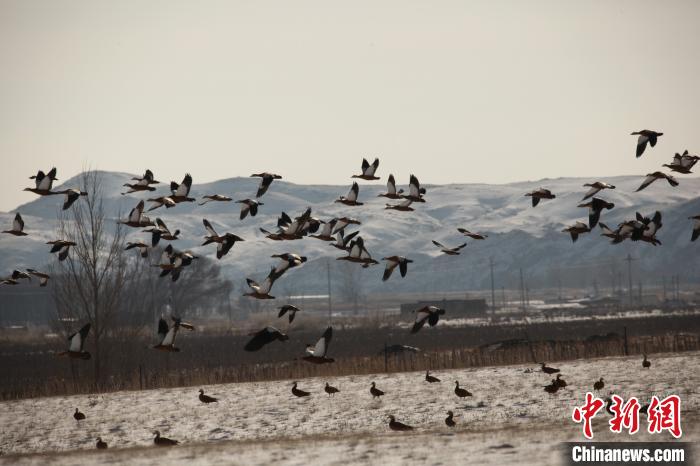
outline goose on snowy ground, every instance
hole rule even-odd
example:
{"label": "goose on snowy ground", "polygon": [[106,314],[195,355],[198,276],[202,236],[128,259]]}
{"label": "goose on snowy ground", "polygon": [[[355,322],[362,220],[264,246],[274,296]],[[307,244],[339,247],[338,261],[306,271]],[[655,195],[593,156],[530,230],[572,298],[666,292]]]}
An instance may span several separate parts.
{"label": "goose on snowy ground", "polygon": [[548,392],[548,393],[552,394],[556,393],[559,389],[560,388],[556,381],[552,378],[551,384],[546,386],[544,386],[544,391]]}
{"label": "goose on snowy ground", "polygon": [[76,421],[78,421],[86,419],[86,417],[84,413],[80,412],[78,408],[76,408],[74,413],[73,416]]}
{"label": "goose on snowy ground", "polygon": [[324,390],[329,396],[334,396],[334,394],[340,392],[340,391],[338,388],[331,386],[327,381],[324,388]]}
{"label": "goose on snowy ground", "polygon": [[68,351],[57,353],[58,356],[67,356],[71,358],[87,360],[91,358],[91,354],[84,350],[85,342],[91,327],[91,323],[86,323],[79,331],[74,333],[68,337],[68,341],[70,342]]}
{"label": "goose on snowy ground", "polygon": [[401,189],[397,190],[393,174],[390,174],[388,178],[387,185],[387,192],[378,194],[378,197],[385,197],[391,199],[401,199],[404,191]]}
{"label": "goose on snowy ground", "polygon": [[171,316],[173,323],[170,327],[165,319],[161,317],[158,324],[158,333],[159,343],[151,348],[168,352],[179,352],[181,348],[175,347],[174,342],[179,329],[181,327],[185,328],[192,331],[195,327],[191,324],[186,322],[182,322],[179,317]]}
{"label": "goose on snowy ground", "polygon": [[650,368],[651,364],[651,362],[647,359],[647,355],[645,354],[643,354],[643,359],[642,364],[643,368]]}
{"label": "goose on snowy ground", "polygon": [[407,272],[408,264],[413,262],[413,261],[402,256],[390,256],[382,259],[382,260],[387,261],[382,280],[387,281],[390,277],[396,267],[399,267],[401,277],[405,277]]}
{"label": "goose on snowy ground", "polygon": [[262,173],[254,174],[250,177],[260,177],[261,179],[256,195],[257,198],[263,196],[267,191],[272,182],[276,179],[281,179],[281,176],[273,173],[264,172]]}
{"label": "goose on snowy ground", "polygon": [[61,194],[65,195],[65,199],[61,210],[66,210],[70,208],[73,203],[78,199],[83,196],[87,196],[88,193],[75,188],[52,192],[52,194],[57,195]]}
{"label": "goose on snowy ground", "polygon": [[430,383],[435,383],[440,382],[440,379],[431,375],[430,376],[429,370],[426,370],[425,377],[425,381],[429,382]]}
{"label": "goose on snowy ground", "polygon": [[244,347],[245,352],[246,351],[252,352],[260,350],[264,346],[275,341],[285,341],[289,339],[288,335],[283,333],[274,327],[269,326],[257,332],[248,335],[253,337]]}
{"label": "goose on snowy ground", "polygon": [[445,310],[441,308],[434,306],[426,306],[422,308],[415,311],[416,317],[413,325],[410,332],[412,333],[416,333],[425,325],[426,321],[431,327],[436,325],[438,323],[440,315],[445,315]]}
{"label": "goose on snowy ground", "polygon": [[137,241],[139,242],[127,242],[127,244],[125,248],[125,252],[127,250],[134,249],[138,249],[139,254],[143,258],[148,258],[148,250],[149,246],[145,243],[141,241]]}
{"label": "goose on snowy ground", "polygon": [[306,355],[302,359],[308,362],[318,364],[331,363],[335,362],[333,358],[327,358],[326,356],[332,336],[332,327],[329,326],[324,332],[321,337],[315,345],[307,345],[306,350]]}
{"label": "goose on snowy ground", "polygon": [[696,216],[689,217],[689,220],[694,220],[694,221],[691,238],[691,242],[693,242],[697,240],[700,235],[700,215],[696,215]]}
{"label": "goose on snowy ground", "polygon": [[107,449],[108,447],[108,445],[101,437],[97,437],[96,442],[96,448],[99,449]]}
{"label": "goose on snowy ground", "polygon": [[460,250],[467,246],[467,243],[464,243],[456,247],[450,248],[447,247],[441,243],[433,239],[432,243],[436,246],[441,249],[441,252],[447,255],[460,255]]}
{"label": "goose on snowy ground", "polygon": [[576,242],[580,234],[586,233],[592,230],[583,222],[578,221],[573,225],[569,226],[563,229],[562,232],[570,233],[572,242]]}
{"label": "goose on snowy ground", "polygon": [[47,244],[51,244],[52,246],[50,253],[58,253],[58,257],[59,261],[64,261],[68,257],[69,251],[71,246],[76,246],[76,242],[65,240],[54,240],[46,243]]}
{"label": "goose on snowy ground", "polygon": [[299,266],[307,261],[307,257],[292,253],[285,253],[281,254],[275,254],[270,257],[280,259],[280,263],[274,268],[274,273],[277,278],[281,277],[286,271],[292,268]]}
{"label": "goose on snowy ground", "polygon": [[153,247],[157,246],[161,239],[168,241],[175,241],[179,239],[180,230],[178,229],[172,233],[162,219],[156,217],[156,226],[142,231],[151,233],[152,237],[151,243]]}
{"label": "goose on snowy ground", "polygon": [[278,318],[280,318],[287,313],[289,317],[288,317],[290,325],[292,323],[295,317],[296,313],[300,311],[300,309],[295,306],[287,304],[279,308]]}
{"label": "goose on snowy ground", "polygon": [[380,398],[380,397],[385,395],[385,392],[377,388],[375,383],[374,380],[371,384],[370,391],[371,396],[372,394],[373,399]]}
{"label": "goose on snowy ground", "polygon": [[357,182],[354,182],[351,187],[349,191],[347,196],[341,196],[334,201],[337,203],[341,203],[348,206],[359,206],[364,204],[358,201],[359,190],[359,186]]}
{"label": "goose on snowy ground", "polygon": [[365,267],[378,264],[378,261],[374,260],[364,246],[364,242],[362,237],[359,236],[351,242],[349,248],[347,256],[337,258],[337,260],[344,260],[361,264]]}
{"label": "goose on snowy ground", "polygon": [[644,152],[648,143],[652,148],[656,145],[658,137],[663,135],[663,133],[644,129],[644,130],[632,132],[631,135],[638,135],[636,150],[636,157],[639,158]]}
{"label": "goose on snowy ground", "polygon": [[545,362],[542,362],[541,365],[541,371],[547,374],[552,374],[561,372],[560,371],[560,369],[555,368],[547,366]]}
{"label": "goose on snowy ground", "polygon": [[636,193],[644,189],[650,185],[655,181],[661,179],[666,179],[669,184],[673,187],[677,187],[679,184],[677,180],[672,176],[659,171],[657,171],[646,175],[644,182],[637,188]]}
{"label": "goose on snowy ground", "polygon": [[372,164],[370,165],[366,158],[363,158],[362,167],[362,174],[358,175],[353,175],[352,178],[358,178],[369,181],[374,180],[379,180],[380,178],[375,176],[376,171],[379,165],[379,159],[376,157]]}
{"label": "goose on snowy ground", "polygon": [[315,235],[310,235],[310,237],[329,242],[333,241],[334,239],[332,232],[337,222],[337,219],[333,219],[327,222],[319,222],[324,226],[319,233]]}
{"label": "goose on snowy ground", "polygon": [[600,219],[600,215],[603,209],[609,210],[615,207],[614,203],[611,203],[597,197],[593,197],[589,202],[580,204],[579,203],[578,207],[584,207],[589,209],[589,228],[591,229],[595,227]]}
{"label": "goose on snowy ground", "polygon": [[31,176],[30,178],[35,180],[35,188],[24,188],[24,191],[29,191],[41,196],[51,195],[54,194],[51,190],[52,186],[54,180],[57,180],[56,175],[56,168],[54,167],[46,175],[43,171],[39,170],[36,175]]}
{"label": "goose on snowy ground", "polygon": [[671,164],[664,164],[661,166],[669,168],[672,171],[683,174],[690,174],[693,172],[691,170],[696,163],[700,160],[700,157],[693,155],[689,155],[687,149],[682,155],[677,153],[675,155]]}
{"label": "goose on snowy ground", "polygon": [[297,397],[308,397],[310,396],[310,392],[305,391],[298,388],[297,387],[297,382],[294,382],[292,386],[292,394]]}
{"label": "goose on snowy ground", "polygon": [[251,217],[255,217],[257,214],[259,206],[265,205],[264,203],[251,199],[240,200],[235,202],[241,204],[240,211],[240,220],[244,219],[250,214]]}
{"label": "goose on snowy ground", "polygon": [[567,382],[563,379],[561,378],[561,374],[557,374],[555,381],[559,388],[563,388],[567,386]]}
{"label": "goose on snowy ground", "polygon": [[274,268],[272,268],[271,271],[261,285],[249,278],[246,279],[247,284],[251,291],[244,294],[244,296],[252,297],[258,299],[275,299],[275,297],[269,294],[273,285],[275,281],[278,277],[275,275]]}
{"label": "goose on snowy ground", "polygon": [[47,274],[43,272],[38,271],[34,269],[29,268],[25,270],[28,271],[26,272],[38,278],[39,278],[39,287],[43,287],[47,286],[48,280],[50,279],[50,275]]}
{"label": "goose on snowy ground", "polygon": [[402,203],[396,204],[386,204],[385,207],[386,210],[393,210],[409,212],[415,210],[411,207],[411,205],[414,201],[410,199],[406,199],[401,202]]}
{"label": "goose on snowy ground", "polygon": [[126,220],[119,220],[118,223],[131,227],[138,227],[140,228],[150,226],[154,226],[154,224],[148,217],[143,215],[145,204],[142,199],[130,212]]}
{"label": "goose on snowy ground", "polygon": [[170,187],[171,191],[171,195],[167,196],[175,203],[190,202],[194,202],[197,200],[188,196],[190,192],[192,184],[192,177],[188,172],[183,179],[182,183],[179,184],[173,181],[171,181]]}
{"label": "goose on snowy ground", "polygon": [[198,397],[201,402],[207,404],[211,403],[218,402],[218,399],[204,394],[204,390],[200,388],[199,392],[199,396]]}
{"label": "goose on snowy ground", "polygon": [[452,411],[448,411],[447,414],[447,416],[445,420],[445,424],[449,427],[453,427],[457,424],[456,423],[454,419],[454,415]]}
{"label": "goose on snowy ground", "polygon": [[152,204],[148,211],[154,210],[164,206],[169,209],[175,206],[176,202],[169,196],[162,196],[160,197],[147,199],[147,201],[152,203]]}
{"label": "goose on snowy ground", "polygon": [[171,439],[165,437],[161,437],[160,433],[157,429],[154,433],[155,437],[154,439],[154,443],[156,446],[165,447],[174,446],[179,444],[179,441]]}
{"label": "goose on snowy ground", "polygon": [[604,383],[604,379],[601,377],[599,380],[594,383],[593,388],[596,391],[602,390],[603,389],[605,385]]}
{"label": "goose on snowy ground", "polygon": [[589,183],[582,185],[585,187],[589,187],[589,190],[582,199],[582,201],[587,199],[593,196],[603,189],[616,189],[616,186],[603,182],[597,181],[593,183]]}
{"label": "goose on snowy ground", "polygon": [[335,234],[343,230],[350,225],[362,225],[360,220],[348,217],[342,217],[336,219],[336,224],[333,230],[332,234]]}
{"label": "goose on snowy ground", "polygon": [[346,237],[344,230],[340,230],[336,235],[336,240],[334,243],[330,244],[340,250],[348,251],[350,250],[350,246],[354,237],[359,234],[359,230],[349,233]]}
{"label": "goose on snowy ground", "polygon": [[467,397],[471,397],[472,395],[469,391],[465,389],[460,387],[458,381],[455,381],[455,387],[454,391],[455,395],[461,398]]}
{"label": "goose on snowy ground", "polygon": [[420,186],[420,183],[415,175],[411,174],[409,184],[409,190],[408,194],[401,196],[405,199],[409,199],[414,202],[419,202],[421,203],[426,202],[422,195],[426,194],[426,190]]}
{"label": "goose on snowy ground", "polygon": [[218,194],[215,194],[211,195],[206,195],[201,198],[205,200],[203,202],[199,203],[200,206],[204,205],[210,202],[228,202],[232,201],[232,198],[224,195]]}
{"label": "goose on snowy ground", "polygon": [[525,194],[526,197],[531,197],[532,201],[532,207],[536,207],[542,199],[553,199],[557,197],[548,189],[542,188],[538,189]]}
{"label": "goose on snowy ground", "polygon": [[16,213],[15,217],[13,221],[12,229],[2,231],[2,233],[10,234],[16,236],[25,236],[28,234],[23,231],[25,225],[20,213]]}
{"label": "goose on snowy ground", "polygon": [[395,418],[392,414],[388,416],[389,420],[389,428],[394,431],[411,431],[415,429],[413,427],[400,422],[395,420]]}
{"label": "goose on snowy ground", "polygon": [[457,230],[465,236],[469,237],[476,240],[483,240],[487,238],[489,236],[471,232],[469,230],[462,228],[458,228]]}

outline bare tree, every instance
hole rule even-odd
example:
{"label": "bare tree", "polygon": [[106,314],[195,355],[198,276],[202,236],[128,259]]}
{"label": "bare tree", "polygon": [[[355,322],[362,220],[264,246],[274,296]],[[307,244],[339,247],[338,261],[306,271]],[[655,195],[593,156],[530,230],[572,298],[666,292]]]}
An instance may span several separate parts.
{"label": "bare tree", "polygon": [[53,294],[59,319],[71,318],[90,323],[93,346],[94,384],[98,384],[100,380],[103,351],[102,342],[119,309],[121,294],[128,280],[128,273],[127,263],[123,254],[125,234],[122,226],[115,222],[108,222],[103,206],[102,178],[100,173],[88,169],[80,175],[81,190],[88,193],[87,197],[77,200],[70,209],[59,214],[57,232],[59,238],[77,243],[70,250],[68,258],[55,266]]}

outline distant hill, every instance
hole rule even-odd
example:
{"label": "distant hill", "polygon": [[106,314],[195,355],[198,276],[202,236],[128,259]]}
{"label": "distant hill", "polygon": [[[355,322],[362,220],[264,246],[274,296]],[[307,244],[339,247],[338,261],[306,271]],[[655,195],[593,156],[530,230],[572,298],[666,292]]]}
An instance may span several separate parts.
{"label": "distant hill", "polygon": [[[353,216],[364,222],[359,228],[369,250],[375,258],[398,254],[415,259],[406,278],[395,275],[385,284],[381,280],[383,265],[357,271],[365,292],[424,291],[450,291],[490,288],[489,258],[493,258],[497,287],[514,288],[518,287],[518,268],[524,268],[529,287],[554,286],[591,286],[594,279],[601,288],[608,287],[611,280],[627,279],[621,258],[629,254],[638,259],[635,263],[635,283],[660,284],[664,276],[679,273],[682,281],[700,282],[700,242],[690,243],[692,223],[687,217],[700,214],[700,179],[680,177],[680,187],[672,188],[664,181],[658,181],[641,193],[634,192],[643,179],[640,175],[600,179],[617,186],[617,190],[606,190],[599,195],[616,204],[615,208],[602,214],[601,221],[613,226],[639,212],[648,215],[659,209],[663,215],[663,228],[658,235],[664,245],[656,247],[641,242],[612,245],[597,231],[584,235],[574,245],[561,228],[578,220],[587,221],[587,209],[576,207],[587,190],[582,185],[593,180],[574,178],[549,179],[500,185],[470,184],[427,186],[426,204],[413,204],[415,213],[384,210],[385,199],[376,196],[385,190],[384,180],[361,185],[359,199],[366,204],[360,207],[347,207],[332,201],[348,192],[351,180],[345,186],[300,185],[275,180],[265,197],[257,217],[239,220],[239,205],[234,203],[180,204],[170,210],[162,208],[148,214],[152,217],[159,216],[172,228],[182,230],[182,239],[173,244],[180,249],[191,249],[197,254],[214,256],[214,246],[200,247],[204,231],[201,218],[207,218],[220,233],[230,231],[246,239],[220,261],[225,274],[242,286],[244,277],[262,278],[274,261],[269,255],[282,252],[296,252],[309,257],[309,262],[285,276],[276,286],[279,294],[317,294],[326,292],[326,262],[330,258],[334,281],[342,280],[345,268],[334,260],[342,254],[328,243],[310,238],[288,242],[276,242],[265,239],[259,228],[275,229],[277,216],[283,211],[294,217],[310,206],[315,217],[324,220],[337,216]],[[55,221],[62,199],[57,196],[37,199],[0,216],[1,227],[9,226],[15,211],[23,213],[29,237],[17,238],[4,235],[0,239],[0,273],[9,273],[13,268],[28,267],[40,268],[49,261],[55,260],[44,243],[54,237]],[[102,171],[106,210],[117,219],[119,212],[124,218],[141,198],[168,193],[167,184],[158,185],[155,193],[121,196],[122,185],[133,175]],[[254,196],[258,178],[232,178],[199,185],[195,176],[192,194],[198,198],[206,194],[220,193],[239,199]],[[558,197],[533,208],[524,193],[540,186],[550,188]],[[468,244],[459,257],[442,256],[430,240],[437,240],[447,245]],[[490,235],[487,240],[477,241],[462,237],[457,231],[458,226]],[[130,238],[147,238],[146,234],[130,228]],[[62,186],[78,186],[75,177],[66,181]]]}

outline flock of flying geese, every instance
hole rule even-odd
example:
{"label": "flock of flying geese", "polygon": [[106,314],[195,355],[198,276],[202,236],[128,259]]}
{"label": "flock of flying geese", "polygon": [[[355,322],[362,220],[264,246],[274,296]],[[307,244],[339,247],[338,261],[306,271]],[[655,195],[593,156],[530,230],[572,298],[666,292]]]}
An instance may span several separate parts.
{"label": "flock of flying geese", "polygon": [[[267,239],[278,241],[291,241],[308,237],[327,242],[347,254],[336,259],[359,264],[366,268],[380,263],[371,256],[358,230],[347,234],[346,227],[361,225],[361,221],[351,217],[340,217],[325,221],[313,217],[308,207],[301,215],[293,219],[283,212],[278,219],[276,232],[260,229]],[[616,188],[612,185],[597,181],[583,186],[590,187],[578,207],[588,208],[588,224],[579,222],[564,229],[575,242],[580,234],[589,232],[599,223],[603,235],[616,244],[625,240],[642,241],[655,245],[661,244],[655,235],[662,226],[660,211],[648,218],[638,213],[635,219],[623,222],[613,229],[599,221],[602,210],[611,210],[615,205],[595,196],[602,190]],[[187,173],[181,183],[170,182],[170,194],[145,199],[151,203],[147,212],[144,200],[140,200],[125,219],[119,221],[122,225],[150,233],[150,242],[140,241],[127,242],[126,250],[136,249],[143,258],[149,258],[149,250],[163,241],[173,242],[179,238],[180,230],[171,231],[162,219],[151,220],[145,213],[163,207],[169,209],[185,202],[197,202],[190,194],[193,178]],[[271,294],[273,284],[289,270],[306,262],[307,258],[294,253],[284,253],[271,256],[279,260],[261,283],[247,279],[249,290],[243,295],[257,299],[276,299]],[[384,209],[411,212],[413,203],[425,203],[426,190],[414,175],[410,176],[407,192],[397,188],[394,176],[389,174],[386,192],[378,195],[399,202],[386,204]],[[40,196],[64,195],[63,210],[67,210],[81,197],[88,194],[76,188],[54,191],[51,186],[56,179],[56,167],[45,173],[40,171],[29,179],[35,179],[35,188],[24,188]],[[169,243],[163,250],[160,261],[153,266],[159,268],[161,277],[170,276],[172,281],[177,281],[182,271],[197,258],[191,251],[178,251]],[[152,348],[169,352],[181,351],[174,343],[179,329],[194,330],[194,325],[171,315],[172,325],[161,317],[158,324],[158,342]],[[267,192],[274,180],[281,179],[280,175],[264,172],[250,175],[261,178],[255,197],[236,201],[240,206],[240,219],[255,217],[263,203],[259,199]],[[234,245],[245,240],[232,233],[219,234],[207,219],[202,220],[206,232],[203,245],[216,244],[218,260],[228,254]],[[308,345],[302,360],[317,364],[333,363],[334,359],[327,356],[333,332],[329,325],[315,345]],[[243,350],[255,352],[276,341],[285,342],[289,337],[274,327],[268,326],[253,334]],[[69,350],[57,354],[85,360],[91,357],[84,347],[91,326],[89,322],[69,337]],[[435,306],[425,306],[417,311],[411,332],[416,334],[426,323],[434,327],[446,311]],[[46,286],[50,275],[33,269],[15,270],[0,283],[6,285],[17,285],[23,279],[39,278],[39,286]],[[156,191],[154,185],[159,184],[150,170],[146,170],[143,176],[134,178],[123,186],[129,188],[124,194]],[[395,269],[404,277],[412,260],[399,254],[382,258],[386,263],[382,280],[387,282]],[[677,173],[688,174],[700,158],[685,151],[682,155],[677,153],[672,162],[664,166]],[[655,146],[660,133],[648,130],[631,133],[638,136],[636,155],[640,157],[648,145]],[[58,253],[58,261],[65,261],[75,243],[64,238],[48,242],[51,253]],[[378,180],[379,158],[371,164],[363,158],[361,173],[351,177],[368,181]],[[351,207],[361,206],[358,183],[354,181],[347,195],[338,197],[335,202]],[[637,191],[641,191],[658,179],[666,179],[673,187],[679,183],[670,175],[658,171],[647,175]],[[553,199],[557,196],[544,187],[525,194],[532,199],[532,206],[536,207],[542,199]],[[17,212],[11,229],[1,233],[25,237],[23,217]],[[432,241],[444,255],[459,255],[466,243],[451,247]],[[278,318],[288,315],[290,325],[300,309],[288,304],[279,308]],[[220,194],[210,194],[202,197],[201,205],[213,202],[231,202],[233,198]],[[488,236],[459,227],[458,233],[475,240],[485,240]],[[554,393],[567,384],[558,376],[544,391]],[[389,427],[393,430],[412,430],[411,426],[400,423],[390,416]],[[700,215],[691,217],[695,221],[691,241],[695,241],[700,235]],[[155,445],[174,445],[178,442],[160,436],[156,431]],[[472,395],[456,381],[455,394],[461,398]],[[297,397],[307,397],[311,393],[298,389],[295,381],[291,392]],[[385,395],[372,382],[370,392],[375,399]],[[200,392],[200,399],[204,404],[218,401]],[[451,410],[444,422],[449,426],[456,425]],[[327,384],[325,390],[330,397],[340,390]],[[440,381],[426,371],[425,380],[431,383]],[[106,448],[106,444],[99,438],[97,448]],[[543,362],[542,371],[558,370],[546,367]],[[84,415],[76,410],[76,419]]]}

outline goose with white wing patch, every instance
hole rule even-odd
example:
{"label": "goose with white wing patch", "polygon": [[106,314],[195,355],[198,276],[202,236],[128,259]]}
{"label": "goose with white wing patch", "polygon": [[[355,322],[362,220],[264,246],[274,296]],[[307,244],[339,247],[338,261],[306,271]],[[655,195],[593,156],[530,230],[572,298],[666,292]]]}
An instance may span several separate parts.
{"label": "goose with white wing patch", "polygon": [[143,215],[145,204],[142,199],[130,212],[126,220],[119,220],[118,223],[131,227],[140,228],[150,226],[155,226],[155,224],[151,221],[149,217]]}
{"label": "goose with white wing patch", "polygon": [[258,299],[275,299],[275,297],[269,294],[274,283],[277,278],[274,267],[273,267],[268,275],[262,284],[259,284],[253,280],[249,278],[246,279],[247,284],[251,291],[243,294],[246,296]]}
{"label": "goose with white wing patch", "polygon": [[380,178],[375,175],[377,169],[379,165],[379,159],[376,157],[372,164],[370,165],[366,158],[363,158],[362,167],[362,174],[358,175],[353,175],[352,178],[358,178],[369,181],[374,180],[379,180]]}
{"label": "goose with white wing patch", "polygon": [[631,135],[636,135],[638,136],[636,148],[636,157],[639,158],[644,152],[648,144],[654,147],[657,142],[657,138],[663,135],[663,133],[644,129],[644,130],[632,132]]}
{"label": "goose with white wing patch", "polygon": [[46,243],[52,245],[50,253],[58,253],[58,257],[59,261],[63,261],[67,258],[69,253],[70,247],[78,245],[75,242],[66,240],[53,240]]}
{"label": "goose with white wing patch", "polygon": [[402,189],[397,190],[394,176],[391,173],[388,178],[387,185],[387,192],[378,194],[378,197],[385,197],[391,199],[402,199],[404,190]]}
{"label": "goose with white wing patch", "polygon": [[202,206],[210,202],[228,202],[232,201],[232,198],[224,195],[218,194],[215,194],[211,195],[206,195],[202,197],[203,201],[198,204]]}
{"label": "goose with white wing patch", "polygon": [[603,209],[607,209],[608,210],[613,209],[615,205],[600,198],[593,197],[589,202],[577,205],[581,208],[589,208],[589,228],[591,229],[595,227],[600,219],[600,215]]}
{"label": "goose with white wing patch", "polygon": [[385,207],[386,210],[394,210],[408,212],[416,210],[409,206],[411,206],[411,205],[414,201],[410,199],[406,199],[401,202],[402,203],[396,204],[386,204]]}
{"label": "goose with white wing patch", "polygon": [[53,182],[55,180],[57,180],[56,175],[56,168],[54,167],[46,174],[40,170],[34,175],[28,178],[35,180],[35,188],[24,188],[24,191],[28,191],[41,196],[51,195],[56,194],[51,191]]}
{"label": "goose with white wing patch", "polygon": [[582,199],[582,201],[587,199],[593,196],[603,189],[616,189],[616,186],[603,182],[597,181],[593,183],[589,183],[582,185],[585,187],[590,187],[589,191],[586,193]]}
{"label": "goose with white wing patch", "polygon": [[436,246],[441,249],[441,252],[447,255],[460,255],[460,250],[467,246],[467,243],[464,243],[456,247],[450,248],[447,247],[439,242],[433,239],[432,243]]}
{"label": "goose with white wing patch", "polygon": [[415,175],[411,174],[409,184],[409,193],[401,196],[405,199],[408,199],[412,201],[422,203],[426,201],[423,196],[426,192],[425,188],[421,187],[419,181]]}
{"label": "goose with white wing patch", "polygon": [[239,217],[241,221],[249,215],[254,218],[257,215],[259,206],[265,205],[264,203],[251,199],[243,199],[235,202],[241,204],[240,209],[240,213]]}
{"label": "goose with white wing patch", "polygon": [[333,363],[335,360],[326,356],[332,336],[332,327],[329,326],[324,332],[321,337],[315,345],[307,345],[306,350],[306,354],[302,359],[305,361],[317,364]]}
{"label": "goose with white wing patch", "polygon": [[677,180],[672,176],[659,171],[647,174],[645,179],[641,185],[637,188],[636,192],[643,190],[657,180],[664,179],[673,187],[677,187],[679,184]]}
{"label": "goose with white wing patch", "polygon": [[25,224],[19,212],[15,216],[13,222],[12,228],[9,230],[5,230],[1,233],[10,234],[16,236],[25,236],[28,234],[23,231]]}
{"label": "goose with white wing patch", "polygon": [[91,327],[91,323],[86,323],[79,331],[72,334],[68,337],[68,341],[70,342],[68,351],[61,352],[57,353],[57,356],[68,356],[69,358],[76,359],[88,360],[91,358],[91,354],[84,350],[85,343]]}
{"label": "goose with white wing patch", "polygon": [[445,310],[436,306],[429,305],[431,306],[425,306],[415,311],[416,315],[414,322],[414,324],[411,329],[410,333],[416,333],[424,326],[426,322],[432,327],[438,324],[440,316],[445,314]]}
{"label": "goose with white wing patch", "polygon": [[348,206],[360,206],[364,204],[358,201],[359,190],[359,186],[357,182],[354,182],[351,187],[349,191],[347,196],[341,196],[334,201],[337,203],[341,203]]}
{"label": "goose with white wing patch", "polygon": [[347,256],[337,258],[337,260],[343,260],[361,264],[365,267],[378,264],[378,261],[374,260],[365,247],[363,238],[359,236],[351,242],[349,248]]}
{"label": "goose with white wing patch", "polygon": [[168,196],[175,204],[185,202],[194,202],[197,200],[188,196],[190,192],[192,184],[192,177],[188,172],[183,179],[182,183],[179,184],[173,181],[171,181],[170,187],[172,195]]}
{"label": "goose with white wing patch", "polygon": [[158,324],[158,331],[159,343],[151,347],[155,349],[167,352],[180,352],[180,348],[174,346],[174,341],[180,327],[186,328],[191,331],[194,330],[194,326],[189,323],[181,321],[180,317],[171,316],[173,323],[169,328],[167,321],[161,317]]}
{"label": "goose with white wing patch", "polygon": [[279,308],[278,318],[279,318],[283,317],[287,313],[290,325],[293,321],[297,312],[301,311],[298,307],[291,305],[288,304],[283,306]]}
{"label": "goose with white wing patch", "polygon": [[384,257],[382,260],[387,261],[383,276],[381,281],[387,281],[390,277],[396,267],[399,267],[401,277],[405,277],[407,272],[408,264],[413,262],[413,260],[400,256],[395,255],[395,256]]}
{"label": "goose with white wing patch", "polygon": [[260,177],[261,179],[256,195],[257,199],[258,198],[264,195],[274,180],[283,178],[281,176],[273,173],[263,172],[264,173],[252,174],[251,177]]}

